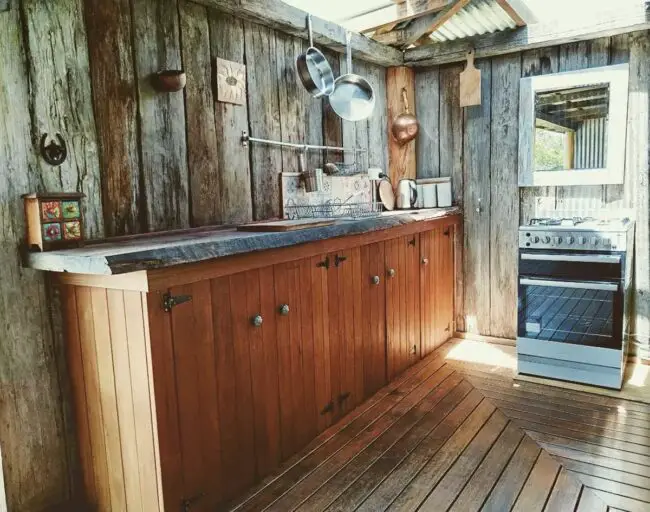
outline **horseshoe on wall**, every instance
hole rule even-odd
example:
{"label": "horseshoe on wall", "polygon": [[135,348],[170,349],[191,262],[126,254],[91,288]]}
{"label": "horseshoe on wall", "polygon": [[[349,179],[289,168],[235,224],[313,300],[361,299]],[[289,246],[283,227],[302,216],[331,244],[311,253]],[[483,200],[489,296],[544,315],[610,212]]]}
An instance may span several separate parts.
{"label": "horseshoe on wall", "polygon": [[56,140],[52,139],[49,144],[46,144],[49,135],[46,133],[42,135],[40,143],[40,151],[43,158],[47,163],[53,166],[59,166],[67,159],[67,147],[65,141],[59,133],[55,134]]}

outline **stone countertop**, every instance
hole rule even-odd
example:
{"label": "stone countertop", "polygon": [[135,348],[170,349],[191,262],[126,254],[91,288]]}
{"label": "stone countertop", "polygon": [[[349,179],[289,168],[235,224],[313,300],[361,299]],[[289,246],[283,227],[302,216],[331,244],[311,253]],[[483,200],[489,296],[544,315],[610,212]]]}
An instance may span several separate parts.
{"label": "stone countertop", "polygon": [[214,227],[116,238],[98,243],[92,243],[80,248],[42,252],[29,252],[25,258],[25,266],[37,270],[83,274],[108,275],[121,274],[141,270],[159,269],[176,265],[203,261],[228,256],[291,246],[332,238],[378,231],[416,222],[431,220],[459,214],[458,207],[386,212],[376,217],[353,220],[339,220],[330,225],[284,232],[251,232],[237,231],[235,227]]}

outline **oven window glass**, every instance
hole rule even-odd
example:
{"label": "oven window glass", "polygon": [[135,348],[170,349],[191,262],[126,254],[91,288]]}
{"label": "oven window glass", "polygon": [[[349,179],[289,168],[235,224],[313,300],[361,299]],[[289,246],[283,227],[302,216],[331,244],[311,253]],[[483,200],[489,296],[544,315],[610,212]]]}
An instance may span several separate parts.
{"label": "oven window glass", "polygon": [[[563,286],[561,282],[546,282],[552,285],[522,284],[531,280],[522,279],[519,291],[519,303],[518,336],[526,338],[604,347],[615,345],[613,313],[617,299],[617,291],[598,289],[589,289],[589,283],[578,283],[577,286],[585,286],[585,288],[577,288],[575,283]],[[603,286],[595,282],[594,288]]]}

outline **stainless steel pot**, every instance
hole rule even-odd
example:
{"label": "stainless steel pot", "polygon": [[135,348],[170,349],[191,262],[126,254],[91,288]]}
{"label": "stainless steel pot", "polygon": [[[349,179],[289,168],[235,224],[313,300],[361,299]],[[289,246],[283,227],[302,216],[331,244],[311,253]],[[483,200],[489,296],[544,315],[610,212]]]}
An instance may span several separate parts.
{"label": "stainless steel pot", "polygon": [[329,97],[330,105],[337,115],[343,119],[349,121],[360,121],[366,119],[372,114],[375,104],[375,96],[373,88],[366,79],[358,75],[352,74],[351,33],[347,31],[346,39],[347,74],[343,75],[336,79],[334,91]]}
{"label": "stainless steel pot", "polygon": [[296,64],[298,75],[305,89],[316,98],[331,95],[335,87],[334,75],[331,67],[322,52],[313,46],[313,35],[311,13],[307,17],[307,21],[309,37],[309,47],[306,52],[297,57]]}

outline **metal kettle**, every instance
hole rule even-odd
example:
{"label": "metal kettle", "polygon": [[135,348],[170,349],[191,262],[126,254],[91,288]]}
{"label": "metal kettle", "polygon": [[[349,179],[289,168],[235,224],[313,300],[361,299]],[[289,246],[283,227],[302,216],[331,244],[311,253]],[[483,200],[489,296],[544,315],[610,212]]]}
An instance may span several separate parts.
{"label": "metal kettle", "polygon": [[411,179],[401,179],[398,184],[397,189],[397,209],[410,209],[415,208],[417,201],[417,188],[415,180]]}

